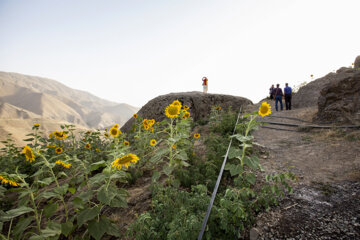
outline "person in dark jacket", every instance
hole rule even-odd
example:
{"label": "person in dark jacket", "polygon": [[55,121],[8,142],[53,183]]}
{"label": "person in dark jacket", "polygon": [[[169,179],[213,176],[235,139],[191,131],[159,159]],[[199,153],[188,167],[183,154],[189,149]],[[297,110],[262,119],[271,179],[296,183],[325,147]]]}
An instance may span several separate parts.
{"label": "person in dark jacket", "polygon": [[277,86],[274,90],[273,94],[275,97],[275,108],[277,112],[278,110],[278,102],[280,102],[280,108],[282,112],[283,108],[283,105],[282,100],[283,94],[282,90],[279,86],[281,85],[279,84],[275,85]]}
{"label": "person in dark jacket", "polygon": [[270,90],[269,88],[270,100],[273,100],[274,98],[273,91],[274,93],[274,84],[272,84]]}
{"label": "person in dark jacket", "polygon": [[291,87],[288,86],[288,83],[284,84],[287,86],[284,88],[285,102],[286,110],[291,110],[291,105],[292,91]]}

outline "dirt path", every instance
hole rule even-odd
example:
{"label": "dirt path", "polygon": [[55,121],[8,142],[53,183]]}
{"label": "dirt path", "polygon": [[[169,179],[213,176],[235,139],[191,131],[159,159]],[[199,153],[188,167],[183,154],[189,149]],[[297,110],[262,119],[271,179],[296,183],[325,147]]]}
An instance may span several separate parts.
{"label": "dirt path", "polygon": [[[261,161],[267,173],[283,171],[291,171],[297,175],[299,179],[294,188],[294,194],[288,196],[280,202],[279,206],[266,213],[260,215],[255,226],[250,233],[250,239],[360,239],[360,130],[311,130],[307,128],[300,129],[295,127],[290,127],[275,125],[267,125],[259,128],[254,134],[256,141],[265,147],[266,153],[261,156]],[[259,118],[259,120],[288,123],[309,124],[316,109],[310,108],[276,112],[273,101],[271,117]]]}
{"label": "dirt path", "polygon": [[[263,165],[268,169],[278,170],[280,169],[293,171],[301,178],[303,183],[320,182],[328,182],[348,180],[360,180],[360,142],[356,140],[352,141],[345,136],[355,131],[348,132],[324,129],[325,130],[317,130],[303,131],[295,127],[289,127],[274,125],[266,125],[254,133],[256,141],[266,147],[270,155],[263,161]],[[259,120],[266,121],[301,124],[308,125],[305,121],[309,121],[315,110],[307,108],[288,111],[274,112],[271,116]]]}

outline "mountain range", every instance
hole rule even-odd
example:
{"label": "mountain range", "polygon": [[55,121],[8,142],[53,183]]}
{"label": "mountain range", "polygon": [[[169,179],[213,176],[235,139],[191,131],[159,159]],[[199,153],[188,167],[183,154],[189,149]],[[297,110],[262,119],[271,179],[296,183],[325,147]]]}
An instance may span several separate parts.
{"label": "mountain range", "polygon": [[124,103],[115,103],[98,97],[87,92],[70,88],[61,83],[54,80],[40,77],[25,75],[17,73],[0,72],[0,140],[5,139],[8,133],[12,133],[15,139],[19,140],[27,134],[35,122],[40,123],[44,131],[54,131],[62,123],[75,124],[77,128],[90,129],[99,129],[107,127],[117,123],[121,126],[135,113],[138,111],[138,108]]}

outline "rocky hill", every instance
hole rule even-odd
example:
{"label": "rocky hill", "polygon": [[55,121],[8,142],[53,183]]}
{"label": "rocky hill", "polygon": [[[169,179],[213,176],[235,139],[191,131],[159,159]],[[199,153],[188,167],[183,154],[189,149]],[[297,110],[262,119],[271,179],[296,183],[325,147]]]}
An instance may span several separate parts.
{"label": "rocky hill", "polygon": [[[243,106],[252,105],[252,102],[246,98],[228,95],[214,94],[205,94],[201,92],[193,91],[195,92],[188,92],[172,93],[164,95],[159,96],[155,98],[150,101],[139,110],[138,115],[144,118],[154,119],[157,121],[162,121],[165,117],[164,111],[166,107],[170,103],[174,101],[174,100],[178,100],[190,108],[191,117],[196,121],[201,119],[205,119],[210,113],[211,107],[215,106],[219,106],[224,109],[231,107],[236,110]],[[131,119],[123,125],[122,131],[127,132],[131,127],[134,121],[135,120]]]}
{"label": "rocky hill", "polygon": [[359,124],[360,122],[359,94],[360,90],[360,55],[355,60],[354,67],[343,67],[339,69],[334,73],[330,73],[323,77],[313,81],[300,88],[298,92],[293,96],[292,103],[294,108],[312,108],[316,109],[316,113],[314,116],[313,120],[320,123],[335,124]]}
{"label": "rocky hill", "polygon": [[[29,132],[30,129],[24,129],[20,126],[31,126],[35,122],[52,123],[43,125],[45,131],[53,131],[56,129],[47,129],[46,126],[53,126],[54,122],[63,123],[67,123],[74,124],[83,128],[103,128],[116,123],[122,125],[139,109],[124,103],[116,103],[105,100],[86,92],[70,88],[54,80],[39,77],[24,75],[16,73],[0,72],[0,122],[1,140],[3,140],[8,133],[16,134],[15,138],[21,138],[23,134],[17,135],[22,132]],[[17,128],[16,132],[10,131],[11,128]],[[22,121],[24,124],[17,124]]]}
{"label": "rocky hill", "polygon": [[337,71],[337,78],[329,83],[321,90],[320,95],[318,99],[318,112],[314,120],[324,123],[353,124],[360,124],[360,70],[349,68],[342,68]]}

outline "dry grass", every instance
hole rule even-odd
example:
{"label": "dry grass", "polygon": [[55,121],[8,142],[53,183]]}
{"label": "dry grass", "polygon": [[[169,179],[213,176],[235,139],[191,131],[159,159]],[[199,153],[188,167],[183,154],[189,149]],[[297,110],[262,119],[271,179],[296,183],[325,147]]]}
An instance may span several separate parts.
{"label": "dry grass", "polygon": [[321,130],[315,131],[312,137],[314,140],[321,141],[360,141],[360,130],[355,130],[347,129],[349,130],[343,129],[323,129],[325,130]]}

